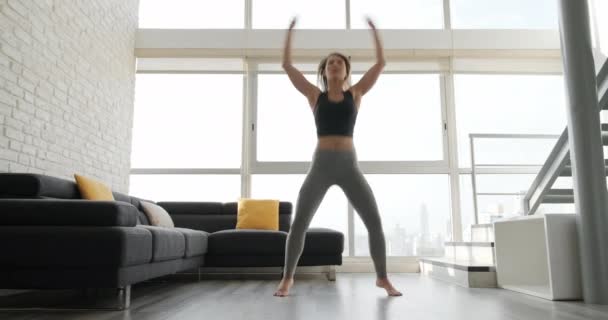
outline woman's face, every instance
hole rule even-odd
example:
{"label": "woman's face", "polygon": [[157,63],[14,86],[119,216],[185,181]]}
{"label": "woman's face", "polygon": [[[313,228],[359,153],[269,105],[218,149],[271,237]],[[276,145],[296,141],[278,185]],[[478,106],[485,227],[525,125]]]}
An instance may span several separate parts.
{"label": "woman's face", "polygon": [[329,81],[336,79],[345,80],[347,76],[345,61],[340,56],[336,55],[332,55],[328,57],[325,67],[325,75]]}

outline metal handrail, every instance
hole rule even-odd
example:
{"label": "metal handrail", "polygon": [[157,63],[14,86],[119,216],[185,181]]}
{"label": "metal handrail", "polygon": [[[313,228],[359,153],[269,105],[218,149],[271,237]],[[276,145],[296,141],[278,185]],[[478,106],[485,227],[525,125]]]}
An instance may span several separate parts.
{"label": "metal handrail", "polygon": [[[524,215],[530,215],[534,214],[542,202],[543,197],[547,194],[555,181],[568,162],[569,158],[568,131],[566,127],[556,143],[526,194],[524,198]],[[597,74],[596,80],[598,92],[599,106],[598,112],[604,109],[608,109],[608,61],[607,59]]]}
{"label": "metal handrail", "polygon": [[479,224],[477,196],[482,195],[523,195],[523,193],[477,193],[476,172],[476,168],[480,166],[508,167],[517,168],[519,169],[523,167],[528,168],[541,168],[541,165],[537,164],[532,165],[520,164],[477,164],[475,160],[475,145],[474,143],[475,139],[527,139],[531,140],[546,139],[556,139],[560,137],[559,135],[545,134],[487,134],[469,133],[471,162],[471,171],[472,187],[474,211],[474,220],[475,224]]}

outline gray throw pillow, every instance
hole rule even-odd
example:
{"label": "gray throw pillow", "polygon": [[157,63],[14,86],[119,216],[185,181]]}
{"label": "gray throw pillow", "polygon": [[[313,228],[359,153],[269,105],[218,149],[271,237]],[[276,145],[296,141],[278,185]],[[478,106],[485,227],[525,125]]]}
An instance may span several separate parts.
{"label": "gray throw pillow", "polygon": [[155,226],[170,228],[174,227],[173,221],[171,217],[165,209],[153,203],[145,201],[141,201],[141,204],[144,210],[144,212],[148,218],[150,225]]}

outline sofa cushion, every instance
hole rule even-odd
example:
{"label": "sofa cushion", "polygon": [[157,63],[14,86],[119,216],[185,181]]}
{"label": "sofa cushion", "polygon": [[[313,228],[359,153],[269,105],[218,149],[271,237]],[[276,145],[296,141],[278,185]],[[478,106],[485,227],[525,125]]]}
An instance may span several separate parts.
{"label": "sofa cushion", "polygon": [[[214,255],[284,255],[286,238],[288,234],[282,231],[234,229],[230,230],[223,230],[209,234],[209,241],[207,254]],[[323,228],[309,228],[305,236],[305,243],[302,255],[341,255],[344,247],[343,233],[331,229]]]}
{"label": "sofa cushion", "polygon": [[170,216],[165,209],[155,204],[150,202],[142,201],[141,204],[148,219],[148,220],[152,226],[156,226],[169,228],[173,228],[174,224]]}
{"label": "sofa cushion", "polygon": [[50,198],[73,199],[81,199],[80,193],[74,181],[39,174],[19,173],[0,173],[0,197],[5,198]]}
{"label": "sofa cushion", "polygon": [[[129,203],[136,207],[138,209],[137,216],[137,224],[149,225],[150,224],[145,214],[141,205],[141,201],[145,201],[139,198],[123,194],[119,192],[113,191],[113,196],[115,201],[119,201]],[[146,200],[146,201],[154,203],[154,201]]]}
{"label": "sofa cushion", "polygon": [[0,231],[0,265],[4,268],[34,267],[39,268],[68,267],[122,267],[150,263],[152,256],[152,236],[149,231],[135,227],[90,227],[68,226],[1,226]]}
{"label": "sofa cushion", "polygon": [[149,221],[147,217],[143,211],[143,207],[141,206],[141,202],[144,201],[155,203],[154,201],[140,199],[136,197],[129,197],[130,203],[135,206],[138,210],[138,224],[150,225]]}
{"label": "sofa cushion", "polygon": [[114,198],[110,187],[107,186],[103,183],[95,179],[83,176],[78,174],[74,174],[78,188],[83,199],[92,200],[114,200]]}
{"label": "sofa cushion", "polygon": [[146,229],[152,233],[153,244],[152,251],[152,261],[156,262],[182,258],[185,254],[185,237],[183,233],[172,228],[167,228],[151,226],[139,225],[134,228],[142,228]]}
{"label": "sofa cushion", "polygon": [[208,239],[209,233],[202,231],[183,228],[173,228],[173,230],[177,230],[183,234],[185,238],[185,257],[188,258],[196,256],[204,255],[207,251],[208,245]]}
{"label": "sofa cushion", "polygon": [[[279,201],[279,231],[289,232],[290,227],[291,223],[292,207],[292,203],[287,201]],[[238,212],[238,202],[227,202],[222,204],[222,214],[228,216],[232,215],[236,216]],[[234,229],[234,225],[231,227],[222,229]]]}
{"label": "sofa cushion", "polygon": [[45,226],[54,225],[89,226],[93,227],[102,226],[124,226],[126,227],[135,226],[137,209],[132,205],[125,203],[113,201],[104,201],[56,199],[0,199],[0,225],[38,225]]}
{"label": "sofa cushion", "polygon": [[238,202],[238,208],[236,229],[247,229],[270,230],[279,231],[279,200],[265,199],[259,199],[241,198]]}
{"label": "sofa cushion", "polygon": [[332,229],[315,227],[316,228],[309,228],[306,233],[305,246],[303,255],[341,255],[344,249],[344,237],[343,233]]}
{"label": "sofa cushion", "polygon": [[214,232],[209,235],[208,254],[217,255],[241,255],[245,254],[252,255],[271,255],[284,254],[285,248],[285,241],[287,236],[287,232],[279,231],[244,229],[230,229]]}

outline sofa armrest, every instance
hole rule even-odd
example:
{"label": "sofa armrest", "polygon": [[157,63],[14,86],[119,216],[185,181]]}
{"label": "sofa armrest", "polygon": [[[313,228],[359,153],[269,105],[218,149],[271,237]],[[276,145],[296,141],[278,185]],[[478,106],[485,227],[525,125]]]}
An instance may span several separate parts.
{"label": "sofa armrest", "polygon": [[35,226],[117,226],[128,227],[135,226],[137,222],[137,208],[130,204],[122,202],[112,201],[36,199],[0,199],[0,225],[7,226],[5,225],[22,226],[26,225]]}
{"label": "sofa armrest", "polygon": [[330,228],[322,227],[309,227],[306,232],[313,233],[323,234],[342,235],[343,237],[343,233],[339,231]]}
{"label": "sofa armrest", "polygon": [[344,235],[342,232],[328,228],[316,227],[312,227],[307,230],[305,234],[306,239],[305,242],[305,251],[312,252],[317,254],[321,253],[326,254],[339,254],[341,255],[344,249]]}

